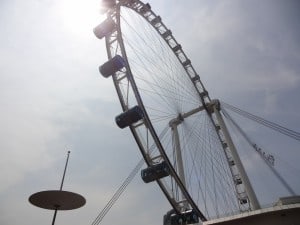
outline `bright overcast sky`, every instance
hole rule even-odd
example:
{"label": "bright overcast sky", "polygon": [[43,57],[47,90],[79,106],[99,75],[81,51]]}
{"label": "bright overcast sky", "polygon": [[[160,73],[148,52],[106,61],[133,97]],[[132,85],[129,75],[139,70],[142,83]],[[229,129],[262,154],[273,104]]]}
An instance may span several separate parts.
{"label": "bright overcast sky", "polygon": [[[0,5],[0,86],[1,122],[0,151],[0,225],[20,224],[26,225],[51,223],[52,212],[34,207],[27,201],[30,195],[38,191],[59,188],[67,151],[71,151],[69,165],[65,181],[64,189],[82,194],[87,199],[87,206],[74,211],[58,213],[56,224],[87,225],[91,223],[141,157],[133,138],[128,130],[119,130],[114,122],[114,118],[121,110],[111,79],[104,79],[98,72],[98,66],[107,60],[104,41],[95,38],[92,29],[105,18],[99,14],[100,0],[1,0]],[[232,0],[225,1],[207,0],[149,0],[153,10],[160,15],[190,58],[212,98],[217,98],[275,122],[279,123],[299,132],[300,122],[300,31],[299,2],[295,0],[248,0],[244,1]],[[143,224],[147,225],[162,224],[162,216],[171,208],[156,184],[144,184],[138,176],[101,224]],[[282,150],[283,155],[293,155],[284,159],[299,171],[299,153],[294,150],[289,154],[287,147]],[[299,182],[296,191],[300,194]]]}

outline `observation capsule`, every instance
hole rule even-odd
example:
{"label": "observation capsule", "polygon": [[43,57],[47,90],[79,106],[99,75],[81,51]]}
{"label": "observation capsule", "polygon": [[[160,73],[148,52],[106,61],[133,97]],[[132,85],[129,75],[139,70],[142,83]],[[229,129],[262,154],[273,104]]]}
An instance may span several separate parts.
{"label": "observation capsule", "polygon": [[116,4],[116,0],[102,0],[101,2],[101,6],[104,8],[108,9],[113,8]]}
{"label": "observation capsule", "polygon": [[142,109],[138,106],[134,106],[134,107],[130,109],[125,112],[121,113],[120,115],[116,116],[115,120],[118,126],[123,129],[124,128],[131,125],[136,122],[142,119],[144,115]]}
{"label": "observation capsule", "polygon": [[170,216],[169,223],[171,225],[177,225],[188,224],[192,224],[199,223],[199,219],[198,216],[194,210],[190,210],[183,212],[180,214],[174,214]]}
{"label": "observation capsule", "polygon": [[141,176],[144,182],[147,183],[151,182],[155,180],[160,179],[162,178],[170,175],[170,171],[168,166],[166,162],[165,161],[159,164],[153,165],[147,168],[142,170],[141,172]]}
{"label": "observation capsule", "polygon": [[107,35],[111,33],[116,29],[116,25],[114,21],[110,18],[108,18],[105,20],[100,24],[93,29],[93,31],[96,37],[100,39],[101,39]]}
{"label": "observation capsule", "polygon": [[99,70],[102,75],[107,78],[108,77],[112,75],[121,69],[125,66],[125,60],[119,55],[117,55],[99,67]]}

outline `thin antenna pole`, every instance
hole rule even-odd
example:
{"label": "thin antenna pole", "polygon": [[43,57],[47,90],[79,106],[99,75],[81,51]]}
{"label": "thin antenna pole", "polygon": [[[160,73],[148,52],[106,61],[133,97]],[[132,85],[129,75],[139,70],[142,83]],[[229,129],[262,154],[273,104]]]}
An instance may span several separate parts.
{"label": "thin antenna pole", "polygon": [[68,152],[67,158],[66,162],[63,175],[61,183],[60,190],[62,190],[64,180],[66,171],[69,158],[70,152],[69,150]]}
{"label": "thin antenna pole", "polygon": [[[60,187],[60,191],[62,191],[62,189],[64,181],[65,176],[68,163],[70,152],[69,150],[67,156],[67,157],[64,170],[62,179]],[[57,211],[59,207],[60,206],[57,206],[54,212],[52,223],[52,225],[56,224],[55,223],[56,215],[57,215]]]}

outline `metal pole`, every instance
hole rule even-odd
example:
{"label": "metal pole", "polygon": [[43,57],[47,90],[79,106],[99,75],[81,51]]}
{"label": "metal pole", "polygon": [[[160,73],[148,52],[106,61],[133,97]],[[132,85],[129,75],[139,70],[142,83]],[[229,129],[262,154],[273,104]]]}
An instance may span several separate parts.
{"label": "metal pole", "polygon": [[55,209],[53,217],[52,224],[53,225],[55,224],[56,214],[57,216],[57,209]]}
{"label": "metal pole", "polygon": [[[68,163],[70,152],[69,150],[67,156],[67,157],[64,170],[62,179],[60,187],[60,192],[62,189],[63,185],[65,176]],[[57,213],[59,206],[57,206],[54,212],[52,223],[52,225],[56,224],[55,223]]]}
{"label": "metal pole", "polygon": [[67,158],[64,170],[62,179],[61,183],[60,190],[62,190],[63,185],[66,171],[69,158],[70,152],[69,150],[68,153]]}
{"label": "metal pole", "polygon": [[241,178],[244,184],[246,192],[249,198],[253,210],[260,209],[260,206],[255,193],[250,182],[243,165],[241,161],[237,151],[229,133],[225,123],[219,111],[219,102],[217,102],[213,104],[213,106],[214,112],[218,121],[219,124],[232,155],[239,172],[240,172]]}

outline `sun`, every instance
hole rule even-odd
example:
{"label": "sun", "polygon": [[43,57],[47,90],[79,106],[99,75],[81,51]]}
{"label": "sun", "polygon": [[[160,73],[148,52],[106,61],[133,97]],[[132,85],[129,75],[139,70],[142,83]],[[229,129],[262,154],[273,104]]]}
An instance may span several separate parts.
{"label": "sun", "polygon": [[68,31],[79,35],[82,34],[82,35],[86,32],[90,32],[92,28],[96,25],[102,20],[104,16],[100,14],[100,8],[101,0],[88,0],[90,1],[82,0],[60,0],[57,4],[58,14],[61,18],[62,24]]}

